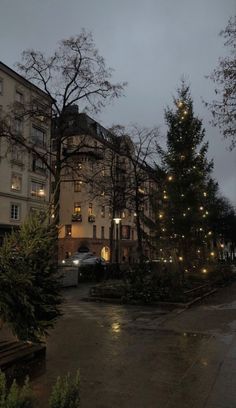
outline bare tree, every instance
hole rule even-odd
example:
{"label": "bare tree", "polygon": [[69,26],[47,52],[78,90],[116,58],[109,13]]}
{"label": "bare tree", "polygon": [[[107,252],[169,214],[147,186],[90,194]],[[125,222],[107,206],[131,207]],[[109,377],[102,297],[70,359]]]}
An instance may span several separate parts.
{"label": "bare tree", "polygon": [[122,160],[125,156],[122,153],[121,145],[122,143],[122,138],[114,134],[114,129],[110,129],[107,133],[107,140],[103,142],[103,151],[104,153],[102,161],[96,163],[96,166],[94,170],[90,175],[90,180],[86,180],[90,186],[90,196],[103,206],[109,207],[110,225],[110,259],[113,260],[114,232],[114,218],[119,217],[126,206],[125,198],[126,196],[126,186],[125,182],[126,176],[126,170],[123,164]]}
{"label": "bare tree", "polygon": [[219,59],[218,65],[208,77],[213,81],[216,87],[215,89],[216,99],[211,102],[212,103],[205,102],[205,104],[209,109],[213,116],[212,124],[219,127],[224,137],[231,139],[231,150],[236,146],[236,141],[235,137],[236,133],[236,15],[235,17],[230,18],[225,29],[220,32],[220,34],[225,40],[224,44],[226,47],[230,47],[230,55]]}
{"label": "bare tree", "polygon": [[113,129],[117,133],[121,135],[123,132],[122,140],[123,142],[120,148],[120,156],[126,159],[126,168],[123,180],[123,190],[125,194],[125,209],[133,210],[137,234],[137,251],[140,263],[144,258],[144,248],[143,244],[145,240],[148,240],[148,229],[146,223],[146,221],[149,217],[148,203],[150,198],[150,187],[153,176],[153,155],[155,151],[154,147],[154,143],[159,134],[158,128],[149,129],[133,125],[127,130],[119,126]]}
{"label": "bare tree", "polygon": [[[41,117],[45,120],[53,120],[53,143],[43,155],[27,138],[20,137],[13,132],[7,120],[0,120],[0,135],[7,138],[11,144],[17,143],[22,146],[28,151],[34,153],[42,160],[54,179],[54,200],[55,222],[59,225],[60,183],[64,168],[73,164],[71,157],[76,155],[80,148],[86,146],[87,140],[85,139],[75,146],[74,151],[64,155],[64,149],[67,148],[68,142],[71,114],[74,105],[79,103],[80,107],[98,112],[112,100],[122,95],[126,83],[119,83],[115,84],[111,83],[112,70],[106,67],[105,61],[96,48],[91,34],[83,30],[79,35],[61,41],[58,47],[52,55],[48,56],[39,51],[31,50],[24,51],[22,55],[22,62],[18,64],[18,69],[23,76],[44,91],[50,99],[52,110],[34,102],[24,106],[19,114],[23,117]],[[14,116],[14,106],[8,114]]]}

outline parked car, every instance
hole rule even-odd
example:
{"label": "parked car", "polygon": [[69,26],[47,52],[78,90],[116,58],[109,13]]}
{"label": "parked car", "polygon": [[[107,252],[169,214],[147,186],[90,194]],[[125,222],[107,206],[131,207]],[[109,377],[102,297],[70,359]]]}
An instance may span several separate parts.
{"label": "parked car", "polygon": [[93,256],[88,257],[83,259],[81,263],[82,267],[84,265],[95,265],[99,263],[103,266],[106,266],[106,262],[104,258],[102,257],[98,257],[93,255]]}
{"label": "parked car", "polygon": [[88,252],[82,253],[77,252],[68,258],[63,259],[62,261],[62,265],[69,266],[79,266],[84,260],[95,256],[94,255],[92,252]]}

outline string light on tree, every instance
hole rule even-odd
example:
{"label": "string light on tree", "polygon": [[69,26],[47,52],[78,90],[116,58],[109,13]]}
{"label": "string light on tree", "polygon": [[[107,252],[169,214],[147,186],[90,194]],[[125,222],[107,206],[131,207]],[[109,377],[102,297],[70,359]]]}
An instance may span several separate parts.
{"label": "string light on tree", "polygon": [[[205,259],[206,253],[206,246],[203,240],[203,235],[210,229],[207,218],[207,201],[202,199],[207,197],[206,191],[208,187],[206,182],[209,178],[207,156],[207,144],[204,144],[204,132],[201,121],[193,114],[193,102],[187,86],[182,81],[182,87],[179,89],[177,98],[174,100],[175,106],[173,110],[167,108],[165,116],[168,127],[167,134],[167,150],[164,158],[164,162],[167,174],[166,179],[165,189],[162,196],[163,201],[168,199],[164,205],[165,217],[163,218],[162,213],[158,213],[161,224],[159,231],[160,236],[163,227],[167,229],[163,235],[162,242],[173,253],[181,254],[183,267],[193,263],[194,256],[198,259]],[[208,242],[210,237],[207,234]]]}

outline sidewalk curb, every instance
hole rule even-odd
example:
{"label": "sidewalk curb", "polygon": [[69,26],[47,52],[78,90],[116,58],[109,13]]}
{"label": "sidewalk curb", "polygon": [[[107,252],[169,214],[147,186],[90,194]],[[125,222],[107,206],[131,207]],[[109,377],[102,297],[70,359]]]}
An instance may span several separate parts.
{"label": "sidewalk curb", "polygon": [[171,302],[154,302],[150,304],[147,304],[139,302],[123,303],[120,298],[97,297],[93,296],[89,297],[85,297],[81,299],[82,301],[91,302],[97,302],[120,305],[144,306],[151,306],[168,307],[172,306],[174,308],[181,308],[180,313],[185,310],[189,308],[196,303],[200,302],[200,301],[214,293],[218,291],[219,290],[215,288],[204,294],[195,298],[189,302],[185,303]]}

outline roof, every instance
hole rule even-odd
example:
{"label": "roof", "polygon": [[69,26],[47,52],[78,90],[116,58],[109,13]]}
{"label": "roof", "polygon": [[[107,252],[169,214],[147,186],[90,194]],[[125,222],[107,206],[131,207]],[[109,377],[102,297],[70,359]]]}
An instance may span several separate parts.
{"label": "roof", "polygon": [[25,86],[30,89],[34,90],[39,93],[40,93],[46,98],[51,100],[52,99],[47,93],[31,82],[18,73],[8,66],[1,61],[0,62],[0,70],[1,70],[13,78],[20,82]]}

